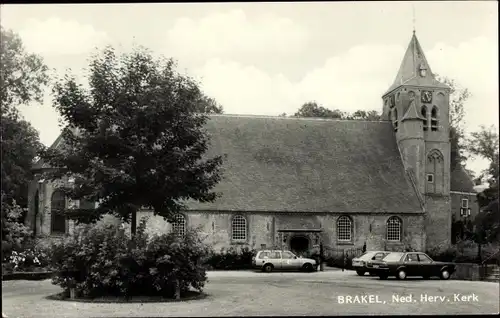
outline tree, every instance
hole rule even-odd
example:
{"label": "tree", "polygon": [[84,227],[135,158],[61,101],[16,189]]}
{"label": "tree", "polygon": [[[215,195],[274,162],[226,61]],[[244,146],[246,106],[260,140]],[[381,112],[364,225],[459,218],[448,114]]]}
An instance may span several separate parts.
{"label": "tree", "polygon": [[489,187],[477,195],[478,203],[482,210],[475,219],[477,239],[479,243],[489,242],[500,239],[500,212],[498,209],[498,202],[499,198],[498,194],[499,164],[499,137],[497,131],[493,126],[489,127],[481,126],[479,131],[472,133],[466,144],[466,149],[474,156],[478,156],[488,160],[490,165],[482,172],[481,179],[485,180],[489,183]]}
{"label": "tree", "polygon": [[218,104],[215,99],[202,95],[201,98],[200,102],[196,104],[197,112],[201,113],[210,114],[221,114],[223,113],[223,109],[222,105]]}
{"label": "tree", "polygon": [[340,119],[344,117],[344,113],[339,110],[333,110],[333,111],[322,106],[317,104],[317,102],[313,101],[311,102],[307,102],[301,106],[299,110],[294,114],[294,117],[304,117],[327,118],[335,118]]}
{"label": "tree", "polygon": [[370,111],[358,110],[351,114],[341,111],[337,109],[333,110],[326,108],[317,104],[317,102],[305,102],[294,115],[294,117],[307,117],[324,118],[328,118],[350,120],[362,120],[377,121],[381,119],[380,115],[377,111],[373,110]]}
{"label": "tree", "polygon": [[343,119],[356,120],[357,120],[377,121],[381,120],[381,116],[378,112],[374,110],[368,111],[360,110],[356,111],[350,115],[346,113]]}
{"label": "tree", "polygon": [[17,106],[21,104],[26,104],[32,101],[36,101],[41,102],[43,95],[43,86],[48,83],[47,67],[39,56],[25,52],[21,39],[17,34],[10,30],[6,30],[1,26],[0,73],[0,91],[1,109],[2,115],[17,115]]}
{"label": "tree", "polygon": [[1,198],[10,202],[14,200],[22,207],[26,207],[27,203],[28,184],[32,177],[31,170],[34,158],[39,154],[43,147],[39,140],[38,132],[26,121],[13,117],[2,115],[1,134],[1,156],[2,160],[1,171],[1,187],[4,194]]}
{"label": "tree", "polygon": [[40,57],[26,52],[19,36],[15,33],[1,27],[0,74],[1,133],[1,154],[2,158],[1,173],[2,200],[7,200],[8,204],[12,204],[14,199],[22,208],[26,207],[27,201],[27,185],[31,177],[31,163],[43,145],[39,142],[38,132],[26,121],[19,116],[18,105],[41,101],[43,89],[48,82],[47,69]]}
{"label": "tree", "polygon": [[[172,59],[156,58],[145,48],[135,47],[133,52],[117,56],[112,47],[106,47],[103,51],[94,55],[90,61],[88,81],[90,89],[86,89],[70,74],[56,81],[53,91],[55,107],[67,123],[62,132],[64,142],[59,149],[49,149],[42,154],[42,158],[58,169],[46,175],[50,178],[74,177],[74,186],[64,189],[71,199],[100,203],[93,213],[94,220],[107,213],[115,214],[125,221],[131,221],[132,234],[136,229],[136,212],[142,207],[152,208],[155,215],[160,215],[171,221],[174,214],[185,208],[185,200],[189,199],[204,202],[214,201],[219,195],[211,190],[220,180],[220,168],[222,157],[207,158],[204,154],[208,147],[209,137],[203,129],[208,117],[198,111],[206,108],[206,98],[192,79],[178,74],[175,70],[176,64]],[[90,211],[75,211],[85,214]]]}
{"label": "tree", "polygon": [[450,129],[449,135],[450,139],[451,155],[451,163],[452,167],[457,164],[464,165],[467,158],[465,157],[463,152],[465,148],[464,129],[463,127],[465,114],[464,105],[468,99],[472,96],[470,92],[467,88],[461,88],[456,81],[444,76],[436,75],[436,79],[450,87],[450,103],[449,107]]}

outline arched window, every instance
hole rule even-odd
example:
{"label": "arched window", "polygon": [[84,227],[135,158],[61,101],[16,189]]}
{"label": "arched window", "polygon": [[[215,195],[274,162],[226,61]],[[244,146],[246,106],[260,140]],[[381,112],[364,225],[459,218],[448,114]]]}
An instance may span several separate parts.
{"label": "arched window", "polygon": [[247,236],[247,222],[246,218],[240,215],[237,215],[233,217],[231,225],[231,232],[232,240],[240,240],[238,241],[246,240]]}
{"label": "arched window", "polygon": [[428,130],[428,119],[427,112],[427,108],[424,104],[424,106],[422,106],[421,110],[421,114],[424,119],[425,119],[424,121],[423,130],[426,131]]}
{"label": "arched window", "polygon": [[66,231],[66,218],[62,213],[66,206],[66,196],[62,190],[55,190],[52,195],[51,202],[51,234],[64,234]]}
{"label": "arched window", "polygon": [[438,119],[439,115],[438,108],[435,106],[433,106],[431,113],[431,130],[433,131],[437,131],[438,129]]}
{"label": "arched window", "polygon": [[351,219],[347,216],[340,216],[337,220],[337,240],[340,241],[351,241],[352,239],[352,223]]}
{"label": "arched window", "polygon": [[437,149],[433,149],[427,154],[426,169],[427,180],[426,185],[426,193],[434,193],[438,194],[444,192],[444,170],[445,172],[444,163],[444,158],[442,152]]}
{"label": "arched window", "polygon": [[400,218],[393,216],[388,219],[387,224],[387,240],[390,241],[401,241],[402,227],[402,222]]}
{"label": "arched window", "polygon": [[176,214],[173,219],[172,226],[172,232],[178,235],[179,236],[184,236],[186,231],[186,220],[184,215],[180,214]]}

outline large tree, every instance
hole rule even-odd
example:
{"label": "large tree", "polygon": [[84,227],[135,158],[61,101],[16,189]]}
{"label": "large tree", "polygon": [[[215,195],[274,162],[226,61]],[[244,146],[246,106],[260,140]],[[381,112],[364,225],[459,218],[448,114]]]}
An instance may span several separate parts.
{"label": "large tree", "polygon": [[[333,110],[327,108],[321,105],[314,101],[310,101],[303,104],[294,115],[294,117],[303,117],[326,118],[338,119],[353,120],[380,120],[380,114],[376,111],[372,110],[372,111],[357,110],[351,114],[337,109]],[[286,114],[282,114],[279,116],[286,116]]]}
{"label": "large tree", "polygon": [[27,203],[27,185],[31,177],[31,166],[33,160],[42,146],[39,140],[38,132],[26,121],[19,114],[19,106],[34,102],[41,102],[44,88],[48,81],[47,68],[40,56],[26,52],[19,36],[11,30],[6,30],[1,26],[0,73],[1,135],[1,154],[2,160],[1,175],[2,200],[7,200],[10,204],[14,199],[23,209]]}
{"label": "large tree", "polygon": [[0,39],[1,43],[0,56],[0,89],[1,111],[2,115],[16,115],[18,111],[17,106],[35,101],[41,102],[43,95],[43,88],[48,82],[47,67],[43,62],[42,58],[37,55],[26,52],[21,39],[17,34],[10,30],[5,30],[2,26]]}
{"label": "large tree", "polygon": [[465,122],[464,120],[465,114],[464,105],[471,96],[470,92],[467,88],[463,88],[454,80],[444,76],[437,75],[438,80],[450,87],[450,103],[449,107],[450,125],[450,130],[449,134],[451,151],[451,165],[454,166],[458,164],[464,166],[467,159],[464,154],[465,147],[464,126]]}
{"label": "large tree", "polygon": [[500,239],[500,211],[498,210],[499,190],[498,184],[499,180],[499,138],[497,130],[493,126],[489,127],[481,126],[479,131],[472,132],[470,137],[467,141],[466,148],[471,155],[485,159],[489,162],[488,168],[483,171],[480,178],[488,183],[489,187],[477,195],[478,203],[482,210],[475,219],[476,227],[476,240],[480,243],[495,241]]}
{"label": "large tree", "polygon": [[[131,223],[131,231],[135,234],[136,224],[136,211],[142,207],[152,208],[155,214],[171,220],[173,215],[185,207],[185,201],[189,199],[205,202],[216,200],[217,193],[210,191],[220,180],[221,157],[206,158],[205,153],[209,143],[209,137],[203,128],[208,118],[199,109],[214,109],[215,101],[208,99],[200,90],[197,83],[188,77],[180,75],[176,70],[176,63],[170,59],[153,57],[150,51],[141,47],[135,47],[132,53],[117,55],[112,47],[108,47],[92,57],[89,68],[88,89],[77,83],[76,79],[70,75],[56,81],[54,88],[54,105],[67,124],[62,131],[64,143],[57,149],[49,149],[41,156],[59,170],[48,174],[53,179],[68,176],[74,177],[74,186],[65,190],[71,198],[100,203],[91,215],[96,218],[107,213],[112,213]],[[81,213],[88,216],[88,210]]]}
{"label": "large tree", "polygon": [[294,117],[305,117],[328,118],[335,118],[340,119],[344,117],[344,113],[339,110],[331,110],[320,105],[316,101],[311,101],[303,104],[299,109],[294,115]]}

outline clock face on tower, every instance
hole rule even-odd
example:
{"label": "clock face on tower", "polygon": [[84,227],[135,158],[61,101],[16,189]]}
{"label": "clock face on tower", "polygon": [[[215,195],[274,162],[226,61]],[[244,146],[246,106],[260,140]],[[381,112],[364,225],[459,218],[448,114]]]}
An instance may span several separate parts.
{"label": "clock face on tower", "polygon": [[421,97],[421,101],[424,103],[431,103],[432,101],[432,92],[430,91],[422,91]]}

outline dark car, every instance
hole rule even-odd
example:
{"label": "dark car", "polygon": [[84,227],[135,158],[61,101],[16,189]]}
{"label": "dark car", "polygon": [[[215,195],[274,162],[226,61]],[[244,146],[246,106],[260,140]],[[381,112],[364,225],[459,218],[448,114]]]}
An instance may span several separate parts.
{"label": "dark car", "polygon": [[369,262],[368,267],[381,279],[386,279],[390,276],[394,276],[398,279],[405,279],[410,276],[420,276],[426,279],[435,276],[439,277],[444,280],[449,279],[451,275],[455,272],[455,264],[442,262],[434,261],[427,255],[421,252],[392,252],[380,261],[374,260]]}
{"label": "dark car", "polygon": [[377,260],[381,260],[391,252],[385,251],[368,251],[360,256],[352,259],[352,266],[356,272],[359,276],[362,276],[367,272],[371,275],[375,274],[368,268],[367,267],[367,263],[370,261]]}

